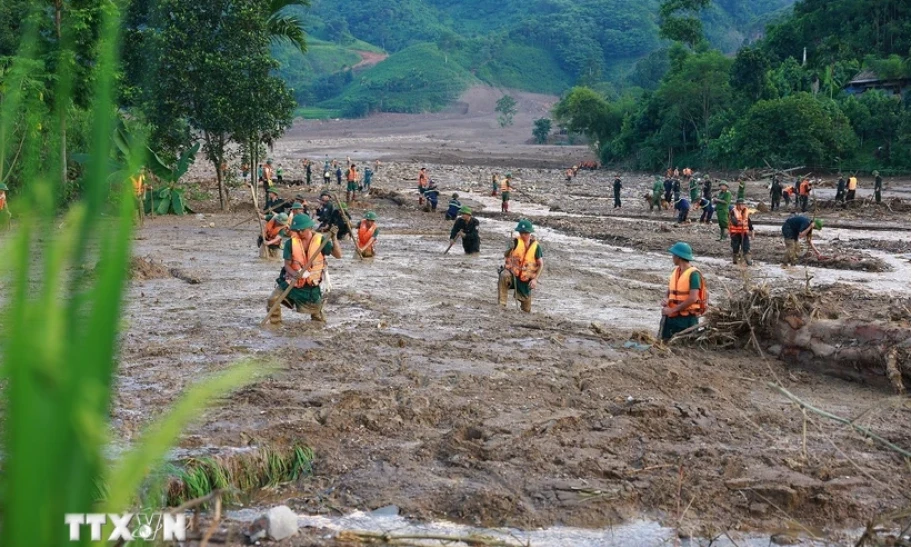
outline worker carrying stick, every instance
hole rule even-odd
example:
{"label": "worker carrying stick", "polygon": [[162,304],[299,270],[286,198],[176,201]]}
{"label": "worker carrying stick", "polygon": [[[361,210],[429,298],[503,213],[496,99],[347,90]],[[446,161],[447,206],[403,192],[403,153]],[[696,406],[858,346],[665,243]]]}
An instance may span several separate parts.
{"label": "worker carrying stick", "polygon": [[519,237],[512,240],[512,244],[505,252],[505,265],[499,269],[498,304],[503,307],[507,306],[508,291],[513,288],[515,297],[519,301],[522,312],[531,312],[532,298],[532,291],[537,287],[537,280],[543,271],[544,266],[543,253],[537,240],[533,235],[534,227],[528,219],[521,219],[516,227]]}
{"label": "worker carrying stick", "polygon": [[461,237],[463,247],[465,254],[475,254],[480,252],[479,221],[473,217],[471,209],[466,206],[459,208],[459,217],[454,223],[450,235],[450,244],[444,254],[448,252],[456,242],[457,238]]}

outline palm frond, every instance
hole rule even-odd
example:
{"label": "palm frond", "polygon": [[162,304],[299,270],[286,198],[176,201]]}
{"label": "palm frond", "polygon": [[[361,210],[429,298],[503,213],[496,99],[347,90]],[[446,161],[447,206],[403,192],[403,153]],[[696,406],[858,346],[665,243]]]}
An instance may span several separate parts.
{"label": "palm frond", "polygon": [[288,8],[297,7],[302,8],[309,7],[310,0],[270,0],[269,9],[269,16],[267,20],[267,29],[273,43],[289,42],[296,47],[303,53],[307,50],[305,35],[301,18],[296,14],[288,12]]}

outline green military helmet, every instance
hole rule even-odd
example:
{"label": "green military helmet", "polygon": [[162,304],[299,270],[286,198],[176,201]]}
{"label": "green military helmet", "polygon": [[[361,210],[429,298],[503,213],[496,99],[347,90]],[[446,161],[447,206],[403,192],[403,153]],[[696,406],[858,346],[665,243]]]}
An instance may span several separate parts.
{"label": "green military helmet", "polygon": [[736,200],[736,204],[746,204],[745,199],[741,198],[739,198]]}
{"label": "green military helmet", "polygon": [[298,210],[304,210],[304,208],[302,204],[300,203],[294,203],[291,207],[290,209],[293,211]]}
{"label": "green military helmet", "polygon": [[692,261],[694,257],[691,246],[684,242],[678,242],[668,249],[670,253],[686,261]]}
{"label": "green military helmet", "polygon": [[512,177],[512,173],[511,172],[507,172],[505,175],[506,178],[510,178]]}
{"label": "green military helmet", "polygon": [[341,202],[340,206],[342,210],[348,211],[348,204],[345,202]]}
{"label": "green military helmet", "polygon": [[275,216],[276,223],[280,225],[285,225],[289,222],[289,218],[288,214],[284,213],[279,213],[279,214]]}
{"label": "green military helmet", "polygon": [[377,217],[376,213],[372,211],[367,211],[364,216],[365,220],[376,221]]}
{"label": "green military helmet", "polygon": [[472,211],[470,207],[466,206],[464,206],[459,209],[459,214],[463,214],[472,215]]}
{"label": "green military helmet", "polygon": [[301,231],[313,228],[315,224],[312,218],[307,215],[299,214],[301,215],[295,215],[291,223],[290,229],[294,231]]}
{"label": "green military helmet", "polygon": [[872,173],[873,176],[875,177],[879,176],[879,172],[876,170],[875,169]]}
{"label": "green military helmet", "polygon": [[8,186],[4,183],[0,183],[0,191],[9,191],[9,190]]}
{"label": "green military helmet", "polygon": [[267,159],[266,163],[270,165],[274,162],[273,161],[270,157],[269,159]]}
{"label": "green military helmet", "polygon": [[302,194],[297,194],[295,197],[295,199],[300,201],[302,202],[306,200],[306,197]]}
{"label": "green military helmet", "polygon": [[452,195],[452,199],[458,199],[459,197],[458,193],[453,193]]}
{"label": "green military helmet", "polygon": [[325,190],[320,193],[320,198],[327,197],[331,197],[331,193]]}
{"label": "green military helmet", "polygon": [[818,219],[814,219],[813,224],[814,228],[818,230],[822,230],[824,223],[823,219],[817,218]]}
{"label": "green military helmet", "polygon": [[267,190],[267,194],[273,194],[277,196],[278,194],[277,190],[271,187]]}
{"label": "green military helmet", "polygon": [[520,219],[517,225],[515,230],[520,233],[534,233],[534,228],[530,220],[526,219]]}

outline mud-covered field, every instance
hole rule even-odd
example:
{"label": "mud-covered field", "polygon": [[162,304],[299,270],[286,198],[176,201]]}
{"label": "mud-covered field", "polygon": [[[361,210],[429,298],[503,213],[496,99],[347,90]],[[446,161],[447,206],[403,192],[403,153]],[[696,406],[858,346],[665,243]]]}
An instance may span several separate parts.
{"label": "mud-covered field", "polygon": [[[426,164],[443,191],[439,213],[420,211],[413,185],[424,155],[407,153],[409,141],[420,151],[426,142],[403,131],[398,140],[344,134],[353,160],[386,159],[373,181],[377,192],[351,206],[355,216],[372,209],[380,216],[378,257],[360,262],[347,240],[342,260],[330,260],[331,284],[324,325],[286,310],[280,327],[259,328],[281,263],[258,259],[248,194],[236,189],[232,213],[215,213],[212,202],[193,203],[200,215],[149,218],[136,237],[134,255],[151,261],[134,263],[114,414],[117,433],[129,444],[149,419],[174,402],[188,385],[246,356],[279,363],[281,372],[230,395],[183,436],[179,445],[191,453],[217,454],[246,446],[308,444],[317,452],[313,478],[259,495],[260,504],[285,503],[301,513],[334,516],[395,504],[404,516],[423,522],[441,519],[477,526],[529,529],[556,526],[607,529],[629,521],[656,521],[686,537],[705,538],[754,532],[761,538],[822,537],[837,545],[875,518],[907,506],[911,477],[899,456],[842,425],[801,410],[766,384],[775,380],[810,405],[853,420],[903,448],[911,448],[908,402],[894,394],[885,377],[761,358],[753,349],[708,351],[676,346],[650,347],[672,263],[665,249],[677,239],[692,242],[714,302],[722,302],[747,283],[804,288],[808,282],[824,299],[829,315],[908,324],[908,213],[868,203],[822,213],[828,226],[815,238],[825,262],[782,270],[780,225],[789,213],[757,213],[752,269],[731,266],[729,244],[717,241],[717,226],[675,225],[671,211],[650,214],[642,197],[652,177],[622,173],[624,208],[613,211],[609,187],[615,171],[584,172],[567,185],[559,168],[541,168],[533,147],[515,142],[452,140],[448,147],[474,151],[449,164]],[[496,306],[496,276],[510,232],[521,215],[534,221],[547,263],[530,314]],[[445,256],[450,225],[441,214],[454,190],[481,217],[482,255],[466,257],[458,244]],[[287,164],[339,145],[328,136],[283,140],[275,154]],[[518,187],[508,215],[488,193],[492,170],[513,172]],[[515,161],[494,167],[477,153],[487,144],[515,152]],[[316,528],[293,539],[295,545],[336,545],[331,533]],[[585,158],[585,148],[551,147],[548,162]],[[768,198],[763,182],[749,183],[750,206]],[[888,181],[887,197],[902,197],[908,181]],[[227,522],[228,542],[238,542],[238,522]],[[317,187],[301,190],[316,201]],[[301,188],[281,189],[289,197]]]}

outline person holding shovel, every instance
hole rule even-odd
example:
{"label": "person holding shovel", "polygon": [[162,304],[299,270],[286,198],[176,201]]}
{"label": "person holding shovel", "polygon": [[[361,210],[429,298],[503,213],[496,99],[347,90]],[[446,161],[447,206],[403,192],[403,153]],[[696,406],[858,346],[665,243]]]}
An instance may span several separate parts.
{"label": "person holding shovel", "polygon": [[268,258],[280,258],[282,249],[282,244],[283,240],[287,235],[286,229],[288,228],[289,216],[283,212],[270,217],[265,227],[265,240],[260,243],[267,246],[267,254]]}
{"label": "person holding shovel", "polygon": [[802,238],[806,240],[808,246],[815,254],[818,260],[821,255],[812,242],[812,234],[814,229],[819,230],[823,228],[823,219],[815,219],[811,221],[808,217],[801,215],[796,215],[787,219],[782,226],[782,232],[786,248],[786,252],[783,267],[788,267],[797,263],[799,248],[799,240]]}
{"label": "person holding shovel", "polygon": [[476,254],[480,252],[479,221],[473,217],[471,209],[466,206],[462,206],[458,211],[459,217],[453,225],[450,235],[450,248],[454,245],[457,238],[461,236],[463,248],[465,254]]}
{"label": "person holding shovel", "polygon": [[675,268],[670,276],[666,298],[662,303],[662,321],[659,335],[662,340],[668,340],[676,334],[694,326],[698,325],[699,317],[703,315],[707,308],[708,296],[704,279],[700,271],[689,264],[694,258],[691,246],[684,242],[677,242],[667,250],[672,256]]}
{"label": "person holding shovel", "polygon": [[516,227],[520,237],[513,239],[511,246],[504,252],[505,264],[500,270],[498,289],[498,304],[506,308],[509,289],[513,289],[515,297],[519,302],[522,311],[527,313],[531,312],[532,298],[532,291],[537,287],[537,281],[544,268],[543,253],[537,241],[533,236],[534,228],[531,222],[526,219],[521,219]]}
{"label": "person holding shovel", "polygon": [[[314,222],[309,216],[296,215],[289,228],[290,236],[283,248],[284,265],[276,282],[277,286],[267,301],[267,312],[271,309],[291,283],[293,286],[282,304],[300,313],[310,313],[312,321],[325,322],[320,284],[326,267],[326,256],[330,255],[338,259],[341,255],[335,232],[330,232],[332,240],[323,244],[324,235],[314,231]],[[281,323],[281,306],[277,306],[269,318],[270,323],[275,324]],[[309,264],[308,269],[303,268]]]}
{"label": "person holding shovel", "polygon": [[357,243],[361,256],[365,258],[370,258],[375,256],[375,246],[379,232],[376,224],[377,216],[375,212],[369,211],[365,213],[364,220],[360,221],[357,226]]}

